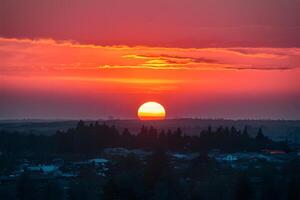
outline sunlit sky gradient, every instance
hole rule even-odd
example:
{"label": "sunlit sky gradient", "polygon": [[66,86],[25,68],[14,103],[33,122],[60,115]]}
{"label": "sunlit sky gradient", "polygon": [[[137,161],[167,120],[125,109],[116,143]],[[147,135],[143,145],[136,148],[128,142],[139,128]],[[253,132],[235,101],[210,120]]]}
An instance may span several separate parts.
{"label": "sunlit sky gradient", "polygon": [[119,1],[115,0],[105,1],[89,0],[85,1],[27,0],[29,1],[0,0],[0,119],[39,118],[106,118],[111,116],[117,118],[137,118],[136,113],[139,106],[146,101],[156,101],[164,105],[170,118],[180,117],[233,118],[259,119],[263,118],[282,119],[300,119],[300,19],[300,2],[296,0],[287,1],[275,0],[244,0],[213,0],[195,1],[189,0]]}

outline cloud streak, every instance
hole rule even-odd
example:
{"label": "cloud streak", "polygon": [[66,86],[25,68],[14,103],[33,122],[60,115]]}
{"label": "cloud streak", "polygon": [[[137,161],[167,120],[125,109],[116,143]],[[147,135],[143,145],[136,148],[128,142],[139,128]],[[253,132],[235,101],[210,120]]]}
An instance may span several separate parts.
{"label": "cloud streak", "polygon": [[121,46],[103,46],[79,44],[68,41],[56,41],[51,39],[29,40],[31,39],[0,38],[0,72],[10,74],[41,72],[39,73],[62,72],[66,73],[74,71],[83,71],[90,72],[113,69],[145,69],[168,70],[290,70],[300,68],[300,48],[168,48],[139,46],[135,47]]}

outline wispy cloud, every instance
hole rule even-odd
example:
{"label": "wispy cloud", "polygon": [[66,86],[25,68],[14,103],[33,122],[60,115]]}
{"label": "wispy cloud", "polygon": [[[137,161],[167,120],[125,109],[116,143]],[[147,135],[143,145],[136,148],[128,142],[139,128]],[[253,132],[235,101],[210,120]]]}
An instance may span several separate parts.
{"label": "wispy cloud", "polygon": [[121,46],[105,46],[78,44],[71,41],[56,41],[52,39],[42,39],[38,40],[9,38],[0,38],[0,72],[13,74],[31,72],[63,72],[67,73],[73,71],[89,71],[91,72],[103,69],[107,70],[112,69],[142,69],[173,70],[288,70],[300,68],[300,48],[167,48],[139,46],[135,47]]}

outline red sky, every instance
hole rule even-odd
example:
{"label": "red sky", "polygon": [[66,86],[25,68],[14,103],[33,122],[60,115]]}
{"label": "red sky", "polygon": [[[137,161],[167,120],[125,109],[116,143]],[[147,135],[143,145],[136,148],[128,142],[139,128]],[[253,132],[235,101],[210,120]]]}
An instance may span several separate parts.
{"label": "red sky", "polygon": [[81,1],[31,0],[24,1],[8,0],[0,0],[0,118],[106,118],[110,116],[118,118],[135,118],[138,106],[146,101],[158,101],[166,107],[167,117],[244,118],[300,119],[300,40],[299,36],[300,32],[300,2],[296,0],[285,1],[277,0],[244,0],[206,0],[202,1],[182,0],[155,0],[151,1],[123,0],[98,1],[94,0]]}

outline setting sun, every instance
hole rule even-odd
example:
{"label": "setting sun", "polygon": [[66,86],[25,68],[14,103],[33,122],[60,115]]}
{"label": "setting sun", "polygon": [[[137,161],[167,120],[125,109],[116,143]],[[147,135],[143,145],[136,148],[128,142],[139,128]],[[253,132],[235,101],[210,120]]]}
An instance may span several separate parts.
{"label": "setting sun", "polygon": [[140,120],[161,120],[165,119],[166,113],[164,107],[160,104],[156,102],[146,102],[139,107],[138,112],[138,116]]}

